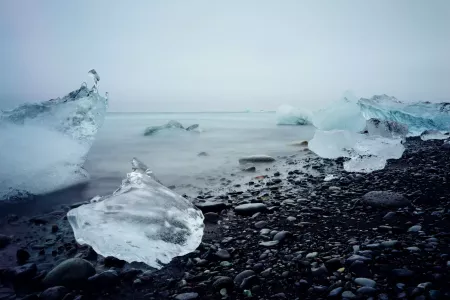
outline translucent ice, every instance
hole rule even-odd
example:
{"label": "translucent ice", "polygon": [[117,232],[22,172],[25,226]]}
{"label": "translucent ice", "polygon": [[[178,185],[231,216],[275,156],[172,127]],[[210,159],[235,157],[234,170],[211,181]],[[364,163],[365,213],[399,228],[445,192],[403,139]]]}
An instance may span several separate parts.
{"label": "translucent ice", "polygon": [[362,131],[365,127],[366,121],[362,115],[356,99],[350,92],[346,92],[343,98],[338,101],[334,102],[331,106],[314,112],[312,119],[313,125],[320,130],[348,130],[352,132],[357,132]]}
{"label": "translucent ice", "polygon": [[403,124],[398,123],[394,121],[384,120],[380,120],[372,118],[372,119],[367,120],[367,124],[366,127],[369,135],[376,135],[384,137],[406,137],[409,131],[407,126]]}
{"label": "translucent ice", "polygon": [[449,138],[449,135],[447,135],[437,130],[426,130],[420,136],[422,140],[427,141],[425,140],[439,139],[441,140]]}
{"label": "translucent ice", "polygon": [[24,194],[41,194],[69,186],[86,180],[88,175],[82,168],[86,156],[93,142],[98,129],[102,124],[107,110],[107,99],[99,95],[96,89],[89,89],[85,85],[63,97],[39,103],[27,104],[22,105],[11,111],[0,111],[0,200],[6,200],[18,197]]}
{"label": "translucent ice", "polygon": [[145,137],[146,136],[150,136],[164,130],[183,130],[194,132],[201,132],[201,130],[199,126],[199,124],[194,124],[186,128],[184,128],[182,124],[179,122],[174,120],[170,120],[167,124],[159,126],[151,126],[146,128],[144,132]]}
{"label": "translucent ice", "polygon": [[344,164],[344,170],[351,172],[370,172],[384,168],[386,163],[387,159],[396,159],[400,158],[404,151],[404,147],[400,138],[387,138],[379,136],[371,136],[352,132],[344,130],[325,131],[317,130],[313,138],[309,143],[309,148],[319,156],[326,158],[334,159],[340,157],[345,157],[350,158]]}
{"label": "translucent ice", "polygon": [[363,98],[358,101],[362,114],[366,119],[375,118],[382,120],[388,120],[407,125],[411,134],[418,135],[425,130],[435,130],[448,131],[450,127],[450,103],[445,102],[441,103],[422,102],[410,103],[403,103],[395,98],[384,95],[378,95],[368,99]]}
{"label": "translucent ice", "polygon": [[282,105],[276,110],[277,122],[278,125],[306,125],[311,124],[312,115],[309,111],[300,109],[289,105]]}
{"label": "translucent ice", "polygon": [[201,242],[204,226],[202,213],[186,199],[157,182],[152,172],[142,163],[134,159],[132,165],[133,170],[122,183],[121,187],[111,195],[101,198],[97,198],[89,204],[78,207],[68,212],[68,219],[72,227],[77,242],[90,245],[97,252],[104,256],[113,256],[128,262],[136,261],[145,263],[152,267],[159,268],[170,262],[173,257],[187,254],[195,250]]}

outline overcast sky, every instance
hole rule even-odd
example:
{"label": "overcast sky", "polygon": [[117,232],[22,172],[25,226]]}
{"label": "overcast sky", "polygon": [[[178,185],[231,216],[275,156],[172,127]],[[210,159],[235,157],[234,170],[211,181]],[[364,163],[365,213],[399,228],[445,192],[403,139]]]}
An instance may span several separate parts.
{"label": "overcast sky", "polygon": [[318,1],[285,0],[281,1],[247,0],[232,1],[190,0],[77,1],[45,0],[1,0],[0,8],[0,108],[8,108],[25,101],[38,101],[65,95],[87,80],[87,72],[94,67],[101,77],[100,91],[110,93],[110,107],[112,111],[178,111],[274,109],[285,102],[298,106],[319,105],[340,97],[345,90],[350,89],[358,96],[365,97],[385,93],[403,100],[450,100],[450,0],[421,1],[407,0],[346,1],[342,0]]}

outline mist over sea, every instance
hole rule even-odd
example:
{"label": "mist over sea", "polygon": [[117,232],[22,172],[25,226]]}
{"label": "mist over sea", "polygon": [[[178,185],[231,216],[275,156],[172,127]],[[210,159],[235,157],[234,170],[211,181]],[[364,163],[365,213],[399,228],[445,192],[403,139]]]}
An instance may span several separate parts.
{"label": "mist over sea", "polygon": [[[229,177],[251,176],[240,170],[238,160],[242,156],[261,154],[275,156],[301,155],[301,148],[289,144],[295,141],[310,140],[315,132],[313,126],[277,126],[276,114],[272,112],[263,112],[259,113],[109,113],[89,153],[85,167],[92,178],[85,192],[87,198],[110,193],[116,189],[131,167],[130,162],[133,157],[137,157],[149,167],[165,186],[174,186],[177,192],[195,195],[200,188],[217,188],[223,186],[223,178],[234,179]],[[199,123],[200,132],[192,132],[176,129],[166,129],[149,136],[144,136],[144,130],[150,126],[164,125],[171,120],[176,120],[186,127]],[[264,173],[264,167],[257,167],[258,174],[253,173],[251,177]],[[198,156],[202,152],[206,152],[207,156]]]}

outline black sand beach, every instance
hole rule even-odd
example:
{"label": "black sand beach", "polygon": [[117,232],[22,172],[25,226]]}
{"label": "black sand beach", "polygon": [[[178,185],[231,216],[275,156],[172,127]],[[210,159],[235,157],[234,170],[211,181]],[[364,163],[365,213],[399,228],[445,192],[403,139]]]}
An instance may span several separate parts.
{"label": "black sand beach", "polygon": [[[442,147],[443,141],[423,141],[417,138],[408,138],[405,144],[406,150],[401,159],[389,161],[385,169],[368,174],[346,173],[342,168],[342,160],[324,160],[310,153],[308,167],[322,175],[313,176],[296,169],[296,160],[286,159],[290,171],[247,183],[244,190],[218,195],[206,193],[193,200],[204,212],[206,226],[203,241],[196,251],[185,256],[176,258],[158,272],[137,264],[130,265],[111,257],[103,258],[88,247],[77,245],[65,216],[70,206],[63,206],[60,210],[32,217],[9,215],[3,218],[0,225],[0,299],[185,299],[427,299],[450,299],[450,205],[448,199],[450,193],[449,150]],[[325,182],[324,177],[329,174],[337,175],[337,179]]]}

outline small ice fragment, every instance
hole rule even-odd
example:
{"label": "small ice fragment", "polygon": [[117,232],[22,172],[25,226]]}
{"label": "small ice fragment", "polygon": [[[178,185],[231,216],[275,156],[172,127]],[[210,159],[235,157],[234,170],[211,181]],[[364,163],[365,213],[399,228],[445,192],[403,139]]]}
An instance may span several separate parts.
{"label": "small ice fragment", "polygon": [[98,74],[95,70],[96,69],[92,69],[87,73],[93,78],[94,82],[94,85],[97,89],[98,83],[99,80],[100,82],[100,78]]}
{"label": "small ice fragment", "polygon": [[329,174],[325,176],[324,180],[325,182],[333,180],[337,178],[338,177],[332,174]]}

